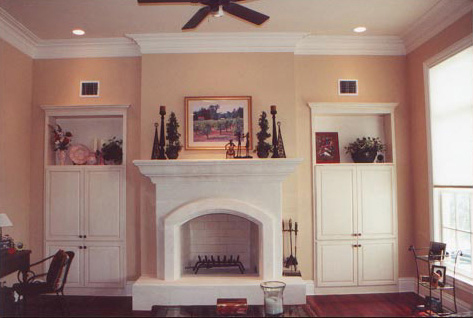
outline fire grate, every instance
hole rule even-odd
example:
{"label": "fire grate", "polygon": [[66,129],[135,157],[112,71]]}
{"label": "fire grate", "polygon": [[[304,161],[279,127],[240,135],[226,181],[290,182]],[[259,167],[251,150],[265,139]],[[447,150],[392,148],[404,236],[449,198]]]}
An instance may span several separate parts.
{"label": "fire grate", "polygon": [[236,258],[232,255],[227,259],[227,256],[223,256],[221,260],[220,256],[216,256],[216,259],[213,255],[209,257],[204,255],[203,259],[199,254],[198,260],[193,267],[190,267],[194,272],[196,275],[201,268],[209,269],[214,268],[233,267],[237,267],[240,271],[242,275],[246,271],[244,266],[239,259],[241,258],[238,254]]}

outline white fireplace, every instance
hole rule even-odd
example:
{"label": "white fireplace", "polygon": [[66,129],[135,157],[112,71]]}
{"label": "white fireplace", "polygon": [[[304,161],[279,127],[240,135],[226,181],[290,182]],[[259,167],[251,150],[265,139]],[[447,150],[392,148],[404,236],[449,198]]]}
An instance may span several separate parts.
{"label": "white fireplace", "polygon": [[[302,159],[240,159],[235,160],[137,160],[133,163],[139,167],[142,174],[150,178],[156,187],[157,277],[142,276],[133,286],[133,308],[137,310],[149,310],[151,305],[215,305],[217,298],[247,298],[250,304],[262,303],[262,293],[259,289],[259,282],[270,280],[282,280],[288,283],[285,295],[286,302],[305,303],[305,287],[301,278],[282,278],[283,262],[282,219],[282,183],[285,178],[295,171]],[[207,268],[203,266],[196,275],[193,270],[199,256],[223,260],[237,257],[244,266],[244,273],[236,266],[224,268]]]}

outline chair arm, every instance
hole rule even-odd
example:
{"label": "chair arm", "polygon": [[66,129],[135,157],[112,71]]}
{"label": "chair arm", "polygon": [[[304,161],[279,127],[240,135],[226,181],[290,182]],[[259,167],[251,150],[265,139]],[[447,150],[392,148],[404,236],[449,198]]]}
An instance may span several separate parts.
{"label": "chair arm", "polygon": [[54,255],[53,255],[51,256],[50,256],[46,258],[32,264],[30,264],[30,267],[32,267],[45,262],[46,261],[54,257]]}

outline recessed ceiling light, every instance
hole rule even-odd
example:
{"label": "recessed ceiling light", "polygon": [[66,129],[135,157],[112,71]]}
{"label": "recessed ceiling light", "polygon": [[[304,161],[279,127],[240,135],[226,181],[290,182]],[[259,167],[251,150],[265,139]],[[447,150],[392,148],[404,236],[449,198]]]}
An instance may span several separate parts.
{"label": "recessed ceiling light", "polygon": [[363,26],[360,26],[353,29],[353,31],[357,33],[361,33],[366,31],[367,29],[367,28]]}
{"label": "recessed ceiling light", "polygon": [[81,29],[75,29],[71,32],[75,35],[76,35],[80,36],[85,34],[85,31]]}

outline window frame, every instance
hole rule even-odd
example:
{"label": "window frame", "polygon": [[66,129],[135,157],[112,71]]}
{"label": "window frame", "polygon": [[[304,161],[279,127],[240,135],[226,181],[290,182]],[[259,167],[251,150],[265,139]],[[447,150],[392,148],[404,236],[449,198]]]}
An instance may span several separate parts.
{"label": "window frame", "polygon": [[[427,145],[428,173],[428,180],[429,198],[428,202],[429,210],[430,232],[430,237],[431,241],[435,241],[435,238],[439,236],[441,229],[441,216],[436,216],[435,207],[439,202],[436,202],[434,193],[436,188],[465,188],[465,186],[452,186],[434,185],[433,180],[432,146],[431,122],[430,99],[430,81],[429,70],[433,67],[466,49],[473,46],[473,34],[460,40],[436,55],[427,60],[423,63],[424,83],[425,111]],[[457,278],[473,286],[473,276],[471,277],[457,273]],[[447,273],[447,276],[451,277],[451,273]],[[469,187],[466,188],[473,188],[473,186]]]}

